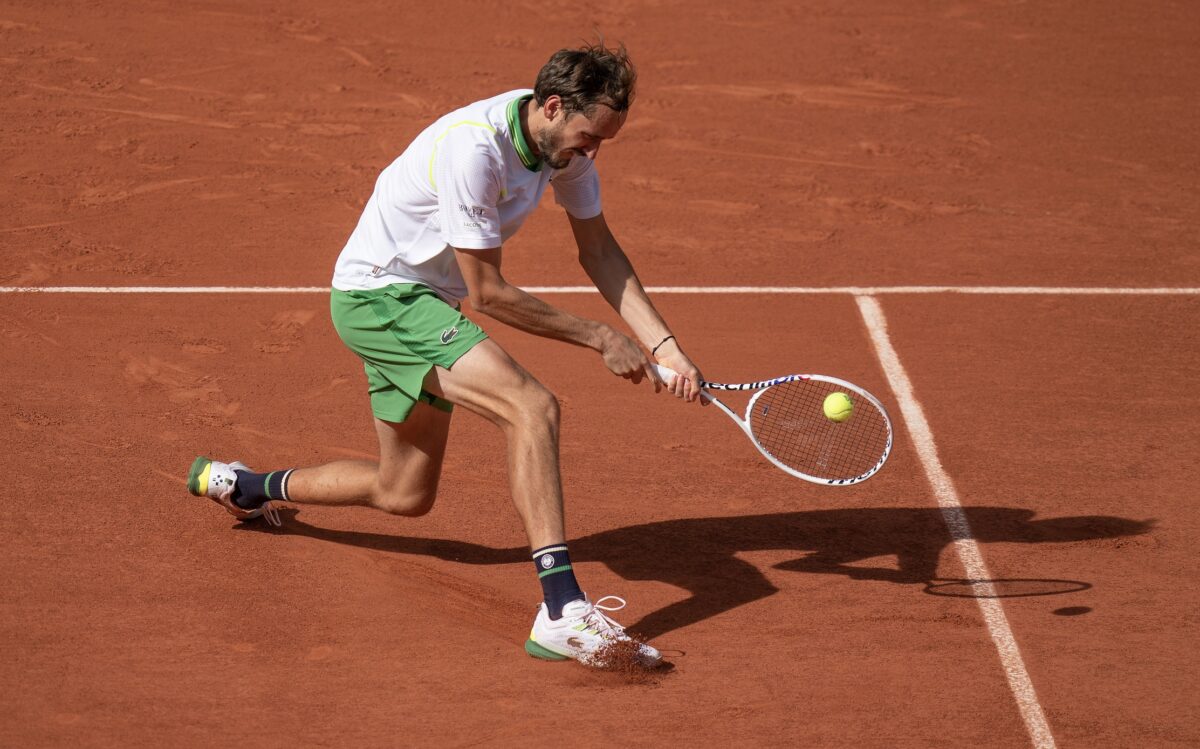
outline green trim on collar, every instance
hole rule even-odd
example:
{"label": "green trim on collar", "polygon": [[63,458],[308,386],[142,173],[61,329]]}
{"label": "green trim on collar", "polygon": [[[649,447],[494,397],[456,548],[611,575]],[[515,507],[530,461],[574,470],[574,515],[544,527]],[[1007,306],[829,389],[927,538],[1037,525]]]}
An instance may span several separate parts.
{"label": "green trim on collar", "polygon": [[510,129],[510,137],[522,163],[529,171],[538,172],[542,166],[542,161],[536,157],[525,138],[520,120],[520,107],[526,101],[532,99],[533,95],[525,95],[510,102],[507,108],[507,122]]}

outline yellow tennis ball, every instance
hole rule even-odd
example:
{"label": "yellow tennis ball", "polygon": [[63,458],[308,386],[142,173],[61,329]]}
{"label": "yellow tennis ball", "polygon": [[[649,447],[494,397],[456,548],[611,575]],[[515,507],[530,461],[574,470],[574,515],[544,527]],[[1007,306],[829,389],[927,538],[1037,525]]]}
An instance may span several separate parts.
{"label": "yellow tennis ball", "polygon": [[824,399],[823,408],[824,415],[833,422],[845,422],[851,415],[853,411],[853,403],[847,394],[843,392],[833,392]]}

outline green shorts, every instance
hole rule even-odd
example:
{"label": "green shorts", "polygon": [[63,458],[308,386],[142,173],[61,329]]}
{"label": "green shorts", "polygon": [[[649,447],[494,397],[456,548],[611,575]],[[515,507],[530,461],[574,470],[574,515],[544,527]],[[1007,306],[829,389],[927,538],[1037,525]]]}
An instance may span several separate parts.
{"label": "green shorts", "polygon": [[450,403],[423,390],[422,383],[434,365],[449,369],[458,359],[487,337],[483,330],[444,301],[429,287],[410,283],[391,285],[380,289],[365,291],[342,291],[334,289],[331,294],[331,313],[333,324],[344,343],[363,360],[373,412],[378,419],[403,423],[419,400],[446,411],[452,410]]}

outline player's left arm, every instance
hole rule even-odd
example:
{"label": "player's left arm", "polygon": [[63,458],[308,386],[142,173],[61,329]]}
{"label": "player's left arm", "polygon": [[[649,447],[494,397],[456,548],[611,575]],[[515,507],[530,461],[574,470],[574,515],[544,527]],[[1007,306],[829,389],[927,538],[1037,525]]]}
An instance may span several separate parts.
{"label": "player's left arm", "polygon": [[648,296],[633,267],[606,223],[603,213],[589,219],[579,219],[567,213],[578,248],[580,264],[607,302],[617,311],[648,350],[656,348],[655,357],[657,361],[680,373],[671,387],[672,393],[690,402],[696,400],[700,393],[699,383],[704,381],[699,370],[683,351],[679,342]]}

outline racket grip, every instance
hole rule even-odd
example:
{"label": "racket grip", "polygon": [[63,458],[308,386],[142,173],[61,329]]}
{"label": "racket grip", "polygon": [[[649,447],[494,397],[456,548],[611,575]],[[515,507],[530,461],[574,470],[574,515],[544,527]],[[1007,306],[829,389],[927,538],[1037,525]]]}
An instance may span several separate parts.
{"label": "racket grip", "polygon": [[[668,367],[656,363],[654,366],[659,376],[664,382],[669,384],[672,378],[679,376],[678,372]],[[702,382],[701,387],[700,395],[705,401],[709,401],[713,400],[713,396],[703,389],[704,385]]]}

